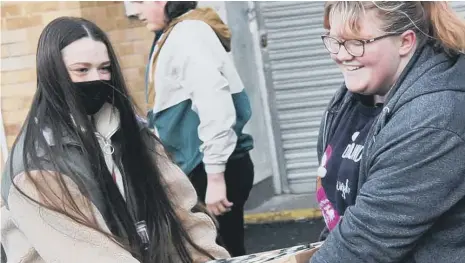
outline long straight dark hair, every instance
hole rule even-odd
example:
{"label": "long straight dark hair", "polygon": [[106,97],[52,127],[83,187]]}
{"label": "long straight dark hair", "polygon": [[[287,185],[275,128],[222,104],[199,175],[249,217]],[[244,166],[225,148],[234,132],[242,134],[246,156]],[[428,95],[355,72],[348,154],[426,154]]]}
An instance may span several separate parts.
{"label": "long straight dark hair", "polygon": [[[49,23],[41,34],[37,50],[37,89],[28,116],[19,136],[24,138],[24,146],[15,141],[11,156],[16,147],[22,147],[22,160],[27,176],[36,186],[39,193],[44,195],[46,191],[35,181],[30,172],[51,170],[46,165],[52,164],[55,177],[73,211],[64,210],[60,199],[57,203],[35,200],[28,196],[15,185],[16,189],[33,201],[40,205],[65,215],[77,222],[100,232],[132,253],[140,262],[149,263],[193,262],[187,247],[189,245],[213,259],[206,251],[194,244],[175,213],[155,158],[156,150],[155,145],[147,145],[142,137],[151,136],[154,142],[159,143],[153,134],[139,125],[115,53],[105,33],[93,23],[82,18],[62,17]],[[94,133],[94,129],[79,100],[63,61],[61,53],[62,49],[75,41],[86,37],[104,43],[107,48],[111,64],[111,83],[113,87],[113,98],[111,102],[119,111],[121,123],[118,133],[121,138],[122,168],[133,189],[138,220],[146,220],[150,242],[148,249],[144,250],[144,245],[136,231],[135,222],[130,213],[130,209],[118,189],[105,163],[101,149]],[[76,142],[82,159],[89,163],[91,177],[101,194],[105,209],[102,214],[112,233],[108,233],[99,227],[95,218],[89,219],[84,216],[85,212],[77,206],[65,182],[62,174],[71,175],[76,181],[80,179],[78,168],[74,168],[63,156],[69,156],[70,147],[64,139],[64,135]],[[91,200],[91,193],[85,189],[80,189],[84,196]],[[46,129],[51,131],[51,138],[45,138],[44,133]],[[50,139],[54,142],[52,146],[48,143]]]}

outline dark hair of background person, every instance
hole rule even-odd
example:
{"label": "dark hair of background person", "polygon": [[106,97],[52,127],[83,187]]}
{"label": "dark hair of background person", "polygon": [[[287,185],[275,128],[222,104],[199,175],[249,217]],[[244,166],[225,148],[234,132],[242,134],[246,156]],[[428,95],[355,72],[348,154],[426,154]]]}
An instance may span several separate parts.
{"label": "dark hair of background person", "polygon": [[165,15],[167,24],[168,24],[174,19],[186,13],[191,10],[196,8],[198,3],[197,1],[168,1],[165,6]]}

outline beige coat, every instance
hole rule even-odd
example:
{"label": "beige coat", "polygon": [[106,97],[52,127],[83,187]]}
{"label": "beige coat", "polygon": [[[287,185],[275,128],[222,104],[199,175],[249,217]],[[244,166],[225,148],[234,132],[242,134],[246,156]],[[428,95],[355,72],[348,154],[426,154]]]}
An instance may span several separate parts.
{"label": "beige coat", "polygon": [[[1,213],[1,240],[6,252],[9,263],[79,263],[87,262],[110,263],[134,263],[138,262],[129,252],[119,246],[104,235],[94,230],[74,222],[69,218],[40,206],[25,197],[12,185],[7,200],[9,210],[3,205]],[[191,212],[197,201],[196,192],[185,174],[165,156],[158,156],[158,162],[161,173],[164,177],[175,210],[193,241],[216,258],[226,258],[230,256],[225,249],[215,243],[217,233],[214,223],[206,213]],[[19,174],[14,177],[14,181],[19,188],[34,199],[41,200],[34,186],[25,174]],[[55,193],[57,198],[61,200],[58,186],[50,173],[46,177],[39,176],[39,171],[32,171],[31,174],[37,181]],[[87,201],[73,181],[64,175],[66,183],[78,206],[83,207]],[[111,233],[98,209],[92,203],[92,211],[87,211],[94,214],[101,229]],[[210,260],[192,249],[191,254],[195,262],[204,262]],[[119,119],[116,123],[110,124],[119,126]],[[105,119],[105,114],[102,114],[101,118]],[[103,125],[108,129],[108,125]]]}

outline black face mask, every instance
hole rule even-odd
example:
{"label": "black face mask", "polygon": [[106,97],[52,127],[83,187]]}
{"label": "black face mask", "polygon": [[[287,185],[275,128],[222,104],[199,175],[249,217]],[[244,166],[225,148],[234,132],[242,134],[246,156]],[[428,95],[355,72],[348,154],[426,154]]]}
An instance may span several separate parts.
{"label": "black face mask", "polygon": [[86,111],[86,115],[92,115],[99,111],[102,107],[105,102],[109,101],[110,96],[113,92],[113,88],[110,81],[106,80],[94,80],[96,81],[80,82],[74,82],[74,85],[78,92],[77,93],[81,100]]}

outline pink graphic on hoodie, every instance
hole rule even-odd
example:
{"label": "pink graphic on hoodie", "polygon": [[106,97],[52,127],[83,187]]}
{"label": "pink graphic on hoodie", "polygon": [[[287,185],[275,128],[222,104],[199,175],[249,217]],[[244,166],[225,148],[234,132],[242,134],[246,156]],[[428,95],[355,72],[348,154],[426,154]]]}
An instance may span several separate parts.
{"label": "pink graphic on hoodie", "polygon": [[[317,189],[316,197],[323,216],[326,224],[330,232],[336,226],[340,219],[340,216],[336,210],[328,199],[323,187]],[[332,148],[329,144],[322,158],[320,166],[317,173],[318,177],[323,178],[325,177],[327,172],[326,165],[331,156],[332,152]]]}

